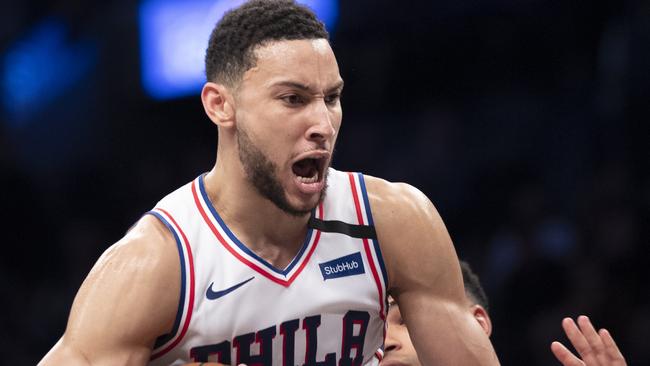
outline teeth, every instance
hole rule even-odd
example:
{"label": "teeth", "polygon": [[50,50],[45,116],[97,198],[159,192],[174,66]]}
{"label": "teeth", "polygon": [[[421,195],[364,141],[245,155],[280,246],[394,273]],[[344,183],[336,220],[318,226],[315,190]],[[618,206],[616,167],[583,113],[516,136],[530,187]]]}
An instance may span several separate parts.
{"label": "teeth", "polygon": [[313,177],[306,177],[298,176],[298,180],[302,183],[309,184],[313,183],[318,182],[319,178],[319,174],[317,171]]}

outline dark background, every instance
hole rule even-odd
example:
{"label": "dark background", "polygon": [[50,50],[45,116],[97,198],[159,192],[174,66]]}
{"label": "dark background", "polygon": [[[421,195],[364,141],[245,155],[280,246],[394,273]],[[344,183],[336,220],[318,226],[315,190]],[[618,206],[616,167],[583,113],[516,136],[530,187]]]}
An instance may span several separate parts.
{"label": "dark background", "polygon": [[[343,1],[333,43],[346,84],[343,100],[344,120],[334,166],[416,185],[430,197],[446,222],[460,257],[468,260],[481,277],[490,299],[494,332],[492,338],[503,365],[555,365],[548,347],[552,340],[564,339],[560,326],[561,317],[589,314],[596,325],[609,328],[632,365],[650,365],[650,324],[648,252],[650,198],[648,132],[650,77],[650,3],[646,1],[386,1]],[[66,26],[65,41],[86,46],[88,57],[73,79],[39,78],[37,105],[20,109],[5,102],[0,125],[0,169],[3,247],[0,271],[1,306],[0,355],[4,364],[35,364],[62,335],[73,296],[98,256],[163,195],[211,168],[215,158],[216,130],[204,115],[198,96],[162,102],[147,98],[140,85],[136,0],[93,2],[62,0],[0,3],[0,55],[4,61],[12,46],[44,19],[53,18]],[[55,92],[65,82],[65,92]],[[52,60],[46,52],[43,64]]]}

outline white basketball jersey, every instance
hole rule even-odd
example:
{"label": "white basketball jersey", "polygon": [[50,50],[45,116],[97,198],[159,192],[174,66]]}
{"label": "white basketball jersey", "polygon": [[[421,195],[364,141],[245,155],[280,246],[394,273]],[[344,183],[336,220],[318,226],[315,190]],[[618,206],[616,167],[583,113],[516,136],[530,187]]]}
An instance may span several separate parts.
{"label": "white basketball jersey", "polygon": [[150,213],[163,222],[175,237],[180,256],[181,272],[181,291],[178,312],[172,333],[158,339],[152,353],[150,365],[180,365],[190,362],[219,362],[225,364],[292,366],[296,365],[321,366],[376,365],[380,356],[374,353],[383,346],[386,310],[386,272],[377,241],[363,177],[361,173],[347,173],[329,169],[327,197],[312,213],[304,244],[287,268],[276,268],[252,251],[234,235],[209,201],[201,176],[162,199]]}

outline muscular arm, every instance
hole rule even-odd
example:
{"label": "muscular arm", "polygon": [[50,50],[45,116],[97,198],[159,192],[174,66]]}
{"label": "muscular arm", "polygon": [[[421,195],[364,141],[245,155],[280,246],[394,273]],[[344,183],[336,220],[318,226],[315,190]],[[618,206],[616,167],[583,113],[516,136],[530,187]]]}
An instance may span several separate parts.
{"label": "muscular arm", "polygon": [[389,291],[398,303],[422,365],[497,365],[498,361],[488,337],[467,309],[459,263],[449,235],[440,217],[431,202],[419,191],[409,185],[391,183],[367,176],[366,180],[378,237],[388,272]]}
{"label": "muscular arm", "polygon": [[64,335],[38,365],[143,365],[148,362],[153,344],[157,337],[171,330],[178,306],[180,287],[180,267],[177,250],[171,235],[157,219],[146,215],[126,236],[106,251],[97,262],[83,283],[75,298]]}

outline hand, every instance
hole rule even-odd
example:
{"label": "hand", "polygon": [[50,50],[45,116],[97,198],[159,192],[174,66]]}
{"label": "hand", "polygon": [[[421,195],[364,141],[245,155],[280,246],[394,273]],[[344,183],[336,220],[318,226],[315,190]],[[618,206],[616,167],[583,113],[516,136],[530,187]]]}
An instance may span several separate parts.
{"label": "hand", "polygon": [[582,358],[578,358],[561,343],[556,341],[551,344],[551,349],[556,358],[565,366],[627,366],[626,362],[624,358],[610,334],[606,329],[600,329],[597,333],[587,316],[582,315],[577,318],[578,325],[570,318],[563,319],[562,326],[571,343]]}

